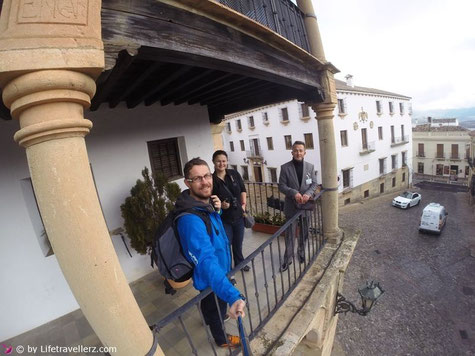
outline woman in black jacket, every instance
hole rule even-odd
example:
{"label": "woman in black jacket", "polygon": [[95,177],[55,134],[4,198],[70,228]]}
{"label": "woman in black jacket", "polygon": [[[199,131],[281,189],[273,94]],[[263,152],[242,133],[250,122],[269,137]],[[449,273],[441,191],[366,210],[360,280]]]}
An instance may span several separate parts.
{"label": "woman in black jacket", "polygon": [[[247,193],[241,175],[236,170],[228,169],[228,157],[226,151],[219,150],[214,153],[212,157],[215,169],[213,176],[213,194],[218,196],[222,203],[223,212],[221,216],[225,230],[232,247],[234,265],[236,266],[244,260],[242,252],[242,246],[244,234],[244,227],[243,214],[246,208],[246,203]],[[246,272],[250,270],[250,267],[246,265],[243,269]]]}

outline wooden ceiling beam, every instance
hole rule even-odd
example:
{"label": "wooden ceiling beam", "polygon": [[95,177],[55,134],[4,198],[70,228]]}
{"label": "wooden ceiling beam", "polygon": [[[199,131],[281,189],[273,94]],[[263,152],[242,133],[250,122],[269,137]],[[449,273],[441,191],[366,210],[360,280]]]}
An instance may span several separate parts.
{"label": "wooden ceiling beam", "polygon": [[230,73],[225,73],[208,82],[206,82],[190,91],[184,95],[182,95],[174,100],[175,105],[179,105],[187,101],[191,98],[192,95],[205,89],[222,81],[224,81],[235,76],[234,74]]}
{"label": "wooden ceiling beam", "polygon": [[[161,105],[164,106],[169,104],[174,101],[174,97],[173,95],[181,90],[203,78],[204,78],[210,75],[213,71],[208,69],[204,70],[200,73],[194,76],[189,78],[188,80],[184,80],[182,84],[176,86],[172,89],[161,95],[161,97],[156,96],[152,99],[156,101],[161,100]],[[199,69],[202,70],[202,68]]]}

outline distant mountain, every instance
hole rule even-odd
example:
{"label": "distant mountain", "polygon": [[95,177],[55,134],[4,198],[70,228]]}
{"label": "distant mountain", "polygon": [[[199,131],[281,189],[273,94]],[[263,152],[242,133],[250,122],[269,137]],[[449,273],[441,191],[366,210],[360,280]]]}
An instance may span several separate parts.
{"label": "distant mountain", "polygon": [[427,110],[422,111],[414,110],[412,118],[416,119],[420,119],[425,118],[429,116],[435,118],[457,118],[459,121],[461,123],[465,121],[475,120],[475,107],[471,107],[469,108],[449,109]]}

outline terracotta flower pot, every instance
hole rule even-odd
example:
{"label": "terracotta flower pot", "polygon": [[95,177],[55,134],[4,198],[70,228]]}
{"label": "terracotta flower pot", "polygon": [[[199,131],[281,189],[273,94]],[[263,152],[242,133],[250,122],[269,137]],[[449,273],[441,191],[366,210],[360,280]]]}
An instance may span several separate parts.
{"label": "terracotta flower pot", "polygon": [[252,228],[253,231],[260,232],[273,235],[273,234],[277,232],[281,226],[265,224],[261,223],[255,223],[253,227]]}

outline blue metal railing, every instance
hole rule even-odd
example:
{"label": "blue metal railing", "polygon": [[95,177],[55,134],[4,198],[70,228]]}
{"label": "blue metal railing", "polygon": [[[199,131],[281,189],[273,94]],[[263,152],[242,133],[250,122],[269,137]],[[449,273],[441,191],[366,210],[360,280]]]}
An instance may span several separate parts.
{"label": "blue metal railing", "polygon": [[[228,274],[230,278],[234,276],[237,280],[237,287],[246,296],[246,316],[243,320],[245,327],[249,332],[249,340],[252,340],[271,318],[295,288],[318,255],[324,245],[322,225],[321,198],[322,190],[315,198],[315,206],[313,210],[300,211],[290,219],[274,234]],[[206,324],[200,306],[201,301],[213,291],[208,288],[181,307],[177,309],[153,325],[158,342],[167,351],[167,355],[178,354],[212,354],[217,355],[217,348]],[[284,236],[292,231],[303,248],[300,254],[304,257],[299,262],[299,257],[292,256],[287,270],[280,270],[283,263],[283,252],[286,244]],[[222,328],[225,333],[236,331],[235,326],[223,323]],[[246,265],[250,265],[251,273],[242,270]],[[236,354],[239,350],[228,349],[230,355]]]}
{"label": "blue metal railing", "polygon": [[304,14],[296,5],[289,0],[219,0],[220,3],[235,10],[271,29],[303,49],[309,52],[309,47],[304,22]]}

